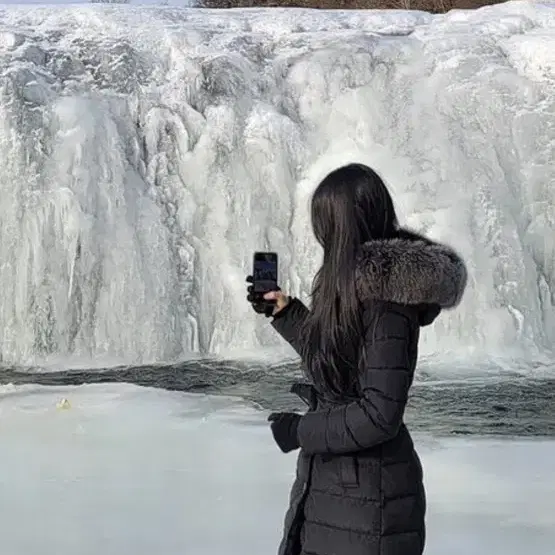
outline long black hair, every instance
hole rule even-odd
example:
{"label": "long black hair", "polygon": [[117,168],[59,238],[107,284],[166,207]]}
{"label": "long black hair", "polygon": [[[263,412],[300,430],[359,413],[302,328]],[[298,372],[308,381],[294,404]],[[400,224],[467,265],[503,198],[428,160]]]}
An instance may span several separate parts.
{"label": "long black hair", "polygon": [[357,257],[361,245],[367,241],[394,237],[398,229],[398,223],[392,199],[381,177],[369,167],[359,164],[350,164],[335,170],[325,177],[313,194],[311,206],[312,227],[316,238],[324,250],[323,262],[314,279],[312,289],[312,309],[303,326],[302,333],[302,358],[310,377],[317,388],[333,395],[345,394],[356,380],[361,343],[364,332],[359,303],[355,287],[355,276]]}

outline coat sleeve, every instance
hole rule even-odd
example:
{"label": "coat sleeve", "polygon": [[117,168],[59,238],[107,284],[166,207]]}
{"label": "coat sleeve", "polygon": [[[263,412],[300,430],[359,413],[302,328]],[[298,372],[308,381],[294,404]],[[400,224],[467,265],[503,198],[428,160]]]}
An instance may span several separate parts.
{"label": "coat sleeve", "polygon": [[298,428],[298,437],[301,448],[308,454],[333,453],[337,454],[360,451],[388,441],[396,436],[402,424],[414,367],[410,361],[411,319],[404,313],[389,308],[379,315],[376,325],[370,325],[365,337],[365,351],[359,381],[361,398],[347,404],[308,413],[301,418]]}
{"label": "coat sleeve", "polygon": [[297,298],[293,298],[287,306],[275,316],[271,324],[276,330],[294,349],[300,356],[300,330],[303,323],[309,313],[309,309]]}

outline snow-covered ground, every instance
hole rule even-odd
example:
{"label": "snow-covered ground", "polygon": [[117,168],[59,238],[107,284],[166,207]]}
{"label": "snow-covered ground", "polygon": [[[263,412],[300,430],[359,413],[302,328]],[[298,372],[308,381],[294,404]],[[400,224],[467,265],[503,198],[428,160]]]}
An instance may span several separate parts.
{"label": "snow-covered ground", "polygon": [[[267,555],[275,553],[294,469],[295,455],[282,455],[273,443],[263,414],[232,399],[166,392],[127,385],[68,388],[4,387],[0,395],[0,550],[3,555]],[[555,482],[553,475],[555,441],[470,439],[436,439],[424,436],[416,438],[425,468],[429,500],[429,555],[552,555],[555,542]],[[55,407],[65,397],[72,406],[66,410]]]}

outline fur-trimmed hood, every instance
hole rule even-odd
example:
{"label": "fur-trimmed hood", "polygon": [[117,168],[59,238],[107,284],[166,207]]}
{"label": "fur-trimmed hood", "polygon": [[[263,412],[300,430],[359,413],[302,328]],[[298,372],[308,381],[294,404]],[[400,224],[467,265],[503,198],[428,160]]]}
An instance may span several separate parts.
{"label": "fur-trimmed hood", "polygon": [[408,305],[433,304],[438,305],[442,308],[452,308],[460,303],[467,281],[467,271],[464,262],[456,252],[446,245],[438,244],[407,230],[401,230],[398,238],[366,242],[360,249],[357,263],[356,284],[360,300],[377,300]]}

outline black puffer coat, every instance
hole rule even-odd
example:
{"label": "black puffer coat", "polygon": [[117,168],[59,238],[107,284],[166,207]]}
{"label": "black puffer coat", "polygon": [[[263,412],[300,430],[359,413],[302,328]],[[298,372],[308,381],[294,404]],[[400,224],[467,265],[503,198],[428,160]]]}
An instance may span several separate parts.
{"label": "black puffer coat", "polygon": [[[426,505],[421,465],[409,433],[403,422],[404,411],[416,364],[419,328],[432,322],[440,308],[451,308],[459,303],[466,284],[466,269],[461,259],[450,249],[407,233],[405,238],[366,243],[360,253],[357,277],[357,287],[364,319],[368,329],[365,339],[366,360],[361,366],[358,395],[333,402],[313,389],[315,394],[310,411],[299,421],[298,436],[301,447],[297,467],[297,476],[292,489],[279,555],[421,555],[424,549]],[[273,326],[298,351],[299,327],[309,310],[295,298],[273,321]]]}

